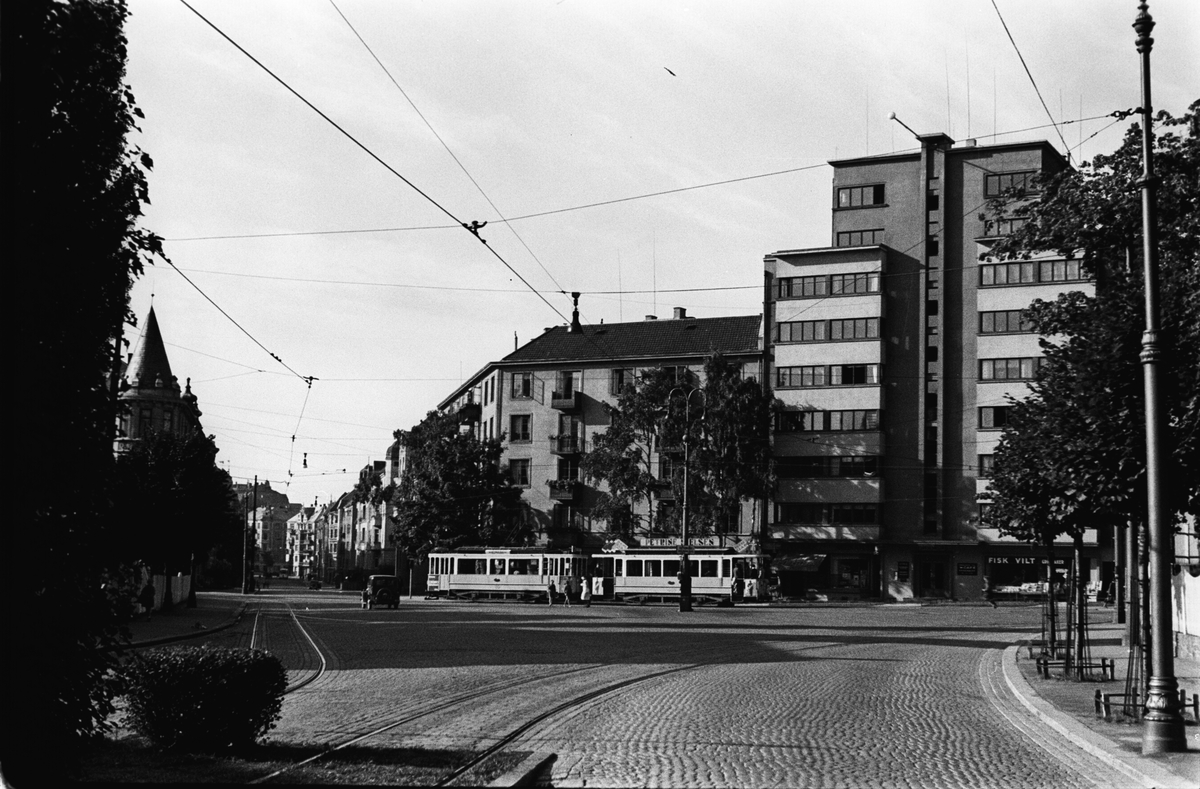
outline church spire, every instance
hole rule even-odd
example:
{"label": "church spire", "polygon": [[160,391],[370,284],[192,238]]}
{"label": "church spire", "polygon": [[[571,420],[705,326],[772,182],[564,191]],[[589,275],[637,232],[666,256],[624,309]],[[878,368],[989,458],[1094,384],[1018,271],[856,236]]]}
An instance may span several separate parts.
{"label": "church spire", "polygon": [[170,366],[154,309],[151,306],[141,340],[126,377],[134,387],[174,388],[176,384]]}

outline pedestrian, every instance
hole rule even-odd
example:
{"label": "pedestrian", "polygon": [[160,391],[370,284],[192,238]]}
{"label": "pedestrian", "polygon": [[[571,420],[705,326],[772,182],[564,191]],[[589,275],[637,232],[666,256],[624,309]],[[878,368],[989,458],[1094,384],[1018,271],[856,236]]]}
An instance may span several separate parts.
{"label": "pedestrian", "polygon": [[585,605],[589,609],[592,597],[592,586],[590,577],[585,577],[582,589],[582,599]]}
{"label": "pedestrian", "polygon": [[569,577],[564,582],[563,587],[564,601],[565,607],[571,607],[572,603],[572,599],[573,585],[575,581],[574,577]]}
{"label": "pedestrian", "polygon": [[997,608],[998,606],[990,578],[990,576],[986,575],[983,578],[983,595],[986,603],[990,603],[993,608]]}
{"label": "pedestrian", "polygon": [[142,607],[147,621],[151,621],[151,614],[156,601],[156,590],[152,583],[148,581],[141,591],[138,597],[138,602]]}
{"label": "pedestrian", "polygon": [[364,588],[362,592],[361,599],[361,605],[362,609],[367,609],[370,605],[370,592],[369,588]]}
{"label": "pedestrian", "polygon": [[548,605],[553,607],[555,595],[557,591],[555,582],[551,579],[548,584]]}

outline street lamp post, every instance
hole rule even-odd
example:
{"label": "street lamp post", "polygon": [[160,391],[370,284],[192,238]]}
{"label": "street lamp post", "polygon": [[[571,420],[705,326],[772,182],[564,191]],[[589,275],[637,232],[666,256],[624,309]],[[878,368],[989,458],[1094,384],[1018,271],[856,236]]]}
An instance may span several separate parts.
{"label": "street lamp post", "polygon": [[692,396],[697,394],[701,395],[702,407],[706,404],[706,396],[702,390],[694,388],[686,390],[681,387],[676,387],[669,393],[668,402],[674,398],[677,392],[684,396],[684,412],[685,424],[683,436],[684,456],[684,479],[681,524],[680,567],[679,577],[680,595],[679,612],[692,612],[690,559],[688,545],[688,501],[690,450],[689,444],[691,404]]}
{"label": "street lamp post", "polygon": [[1163,436],[1163,410],[1158,375],[1161,352],[1158,343],[1159,332],[1156,191],[1152,152],[1153,141],[1150,55],[1153,43],[1151,36],[1154,24],[1146,2],[1141,2],[1133,27],[1137,34],[1136,45],[1141,61],[1143,174],[1139,181],[1142,193],[1145,323],[1140,357],[1144,373],[1146,440],[1147,445],[1146,468],[1148,496],[1148,515],[1147,520],[1150,586],[1151,652],[1151,675],[1147,683],[1142,750],[1145,755],[1188,750],[1178,695],[1178,684],[1174,675],[1169,551],[1172,537],[1161,471],[1166,457]]}

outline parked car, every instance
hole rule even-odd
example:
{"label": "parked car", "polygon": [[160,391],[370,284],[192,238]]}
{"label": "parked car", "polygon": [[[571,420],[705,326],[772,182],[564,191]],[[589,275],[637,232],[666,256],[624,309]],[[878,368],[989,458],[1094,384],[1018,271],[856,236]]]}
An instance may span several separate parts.
{"label": "parked car", "polygon": [[392,608],[398,608],[399,592],[399,578],[393,575],[373,575],[368,578],[368,583],[366,591],[366,607],[371,608],[377,605]]}

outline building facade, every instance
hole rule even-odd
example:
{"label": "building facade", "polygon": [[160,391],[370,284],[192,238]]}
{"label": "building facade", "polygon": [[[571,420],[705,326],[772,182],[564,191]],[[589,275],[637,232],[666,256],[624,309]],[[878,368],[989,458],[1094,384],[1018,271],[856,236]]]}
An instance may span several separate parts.
{"label": "building facade", "polygon": [[[648,316],[644,321],[613,324],[580,325],[577,315],[570,326],[553,327],[503,359],[485,366],[438,405],[440,410],[458,414],[463,428],[483,438],[504,437],[503,461],[523,495],[540,544],[598,550],[609,536],[606,523],[591,515],[604,489],[588,484],[580,473],[579,463],[594,437],[609,426],[608,405],[615,404],[622,387],[634,381],[642,369],[674,367],[681,383],[699,383],[704,359],[716,351],[742,367],[744,375],[758,379],[761,367],[760,316],[693,318],[677,307],[670,321]],[[756,534],[756,506],[748,503],[739,522],[730,526],[730,545],[745,535]],[[643,503],[642,515],[652,506],[658,511],[675,506],[668,484],[653,504]],[[650,447],[652,465],[663,479],[670,479],[669,460]]]}
{"label": "building facade", "polygon": [[118,424],[114,447],[117,454],[127,451],[137,442],[153,433],[164,433],[187,439],[201,429],[197,397],[191,391],[189,378],[182,390],[172,372],[155,312],[152,306],[146,319],[142,335],[134,352],[129,355],[121,373],[121,390],[119,396]]}
{"label": "building facade", "polygon": [[[1053,255],[1009,263],[986,258],[994,240],[1012,232],[1019,220],[992,214],[989,201],[1013,189],[1035,189],[1035,176],[1054,174],[1067,164],[1046,142],[982,146],[933,134],[920,136],[918,151],[833,161],[832,247],[774,252],[765,256],[765,333],[770,385],[785,407],[777,421],[773,444],[780,484],[765,530],[786,595],[813,589],[829,596],[860,596],[972,598],[980,595],[984,578],[1001,587],[1038,581],[1046,550],[1019,543],[982,524],[977,496],[986,489],[991,457],[1006,421],[1008,397],[1024,395],[1040,361],[1039,338],[1023,323],[1020,312],[1036,299],[1052,299],[1065,289],[1092,291],[1076,260]],[[1104,567],[1095,529],[1086,538],[1092,583],[1099,584]]]}

